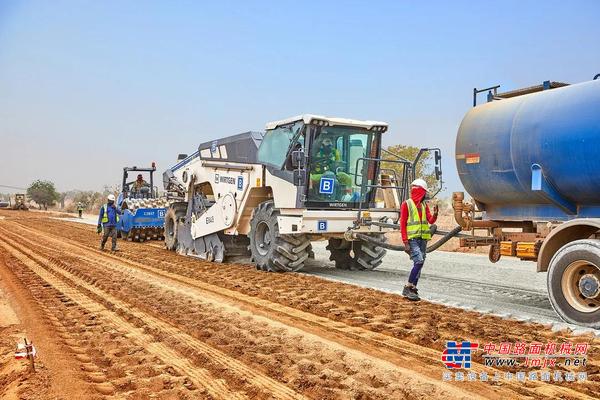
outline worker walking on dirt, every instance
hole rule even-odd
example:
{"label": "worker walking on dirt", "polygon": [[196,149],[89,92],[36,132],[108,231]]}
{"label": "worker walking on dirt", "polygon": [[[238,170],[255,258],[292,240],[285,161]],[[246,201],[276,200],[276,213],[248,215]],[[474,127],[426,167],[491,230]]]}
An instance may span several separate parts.
{"label": "worker walking on dirt", "polygon": [[438,213],[438,206],[434,204],[434,211],[432,215],[429,208],[424,201],[428,189],[427,184],[423,179],[415,179],[411,185],[411,189],[410,198],[402,203],[400,221],[401,233],[406,252],[410,257],[413,262],[413,267],[409,275],[408,281],[403,290],[402,295],[412,301],[416,301],[420,300],[418,294],[417,285],[426,256],[427,241],[431,239],[430,225],[436,221]]}
{"label": "worker walking on dirt", "polygon": [[84,209],[84,206],[82,202],[78,202],[77,205],[77,209],[79,218],[82,218],[82,214]]}
{"label": "worker walking on dirt", "polygon": [[100,250],[104,250],[104,247],[109,237],[111,237],[112,241],[111,251],[118,251],[117,246],[117,224],[119,221],[119,216],[120,212],[115,205],[115,196],[111,193],[107,198],[107,203],[100,208],[97,230],[100,234],[103,230],[103,234],[100,246]]}

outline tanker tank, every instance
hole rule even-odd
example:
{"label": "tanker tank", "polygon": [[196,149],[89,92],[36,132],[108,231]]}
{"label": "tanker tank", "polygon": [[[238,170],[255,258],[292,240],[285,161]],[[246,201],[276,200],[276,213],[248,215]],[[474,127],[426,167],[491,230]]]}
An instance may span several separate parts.
{"label": "tanker tank", "polygon": [[484,214],[485,219],[503,221],[563,221],[579,218],[600,217],[600,79],[588,82],[492,101],[475,107],[468,112],[461,123],[456,140],[456,160],[458,172],[462,183]]}

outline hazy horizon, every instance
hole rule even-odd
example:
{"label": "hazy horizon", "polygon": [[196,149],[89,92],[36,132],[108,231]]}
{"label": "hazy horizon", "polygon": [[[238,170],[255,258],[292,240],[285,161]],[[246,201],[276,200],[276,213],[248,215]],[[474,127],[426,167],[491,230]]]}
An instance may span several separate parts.
{"label": "hazy horizon", "polygon": [[[598,1],[557,2],[441,2],[417,3],[385,1],[363,2],[254,2],[74,2],[5,2],[0,4],[0,172],[0,185],[26,187],[35,179],[53,180],[59,190],[101,190],[103,186],[120,183],[123,166],[158,164],[158,182],[164,169],[174,164],[178,153],[192,153],[202,142],[250,130],[263,130],[266,122],[305,113],[387,121],[391,128],[384,136],[384,146],[399,144],[442,148],[446,194],[461,189],[454,162],[454,140],[459,123],[472,104],[472,88],[501,84],[503,91],[551,80],[575,83],[591,79],[600,69]],[[0,186],[0,193],[12,191]]]}

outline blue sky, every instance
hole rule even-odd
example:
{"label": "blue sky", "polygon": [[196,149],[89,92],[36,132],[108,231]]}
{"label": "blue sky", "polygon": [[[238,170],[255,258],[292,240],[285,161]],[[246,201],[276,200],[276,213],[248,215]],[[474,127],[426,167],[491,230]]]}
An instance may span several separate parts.
{"label": "blue sky", "polygon": [[262,130],[266,122],[306,112],[387,121],[392,125],[383,143],[442,147],[445,178],[449,191],[461,188],[454,163],[454,139],[459,123],[470,107],[472,88],[501,83],[503,90],[532,85],[548,79],[574,83],[591,79],[600,69],[599,1],[409,2],[397,1],[224,1],[220,2],[182,1],[4,1],[0,2],[0,184],[23,187],[38,178],[53,180],[59,189],[96,189],[119,182],[123,165],[144,165],[156,160],[161,171],[172,164],[178,152],[191,153],[201,142],[249,130]]}

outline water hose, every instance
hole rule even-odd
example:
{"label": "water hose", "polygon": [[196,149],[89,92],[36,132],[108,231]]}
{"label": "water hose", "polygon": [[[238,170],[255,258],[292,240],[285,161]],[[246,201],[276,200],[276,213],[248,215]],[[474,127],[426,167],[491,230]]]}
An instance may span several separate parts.
{"label": "water hose", "polygon": [[[444,236],[440,239],[434,243],[427,247],[427,252],[431,252],[436,250],[444,244],[449,240],[461,232],[462,228],[460,225],[448,232],[442,231],[438,231],[436,225],[431,225],[432,234],[443,234]],[[355,233],[356,238],[376,245],[386,249],[397,251],[405,251],[406,249],[404,245],[395,245],[387,243],[383,241],[378,240],[368,235],[360,233]]]}

